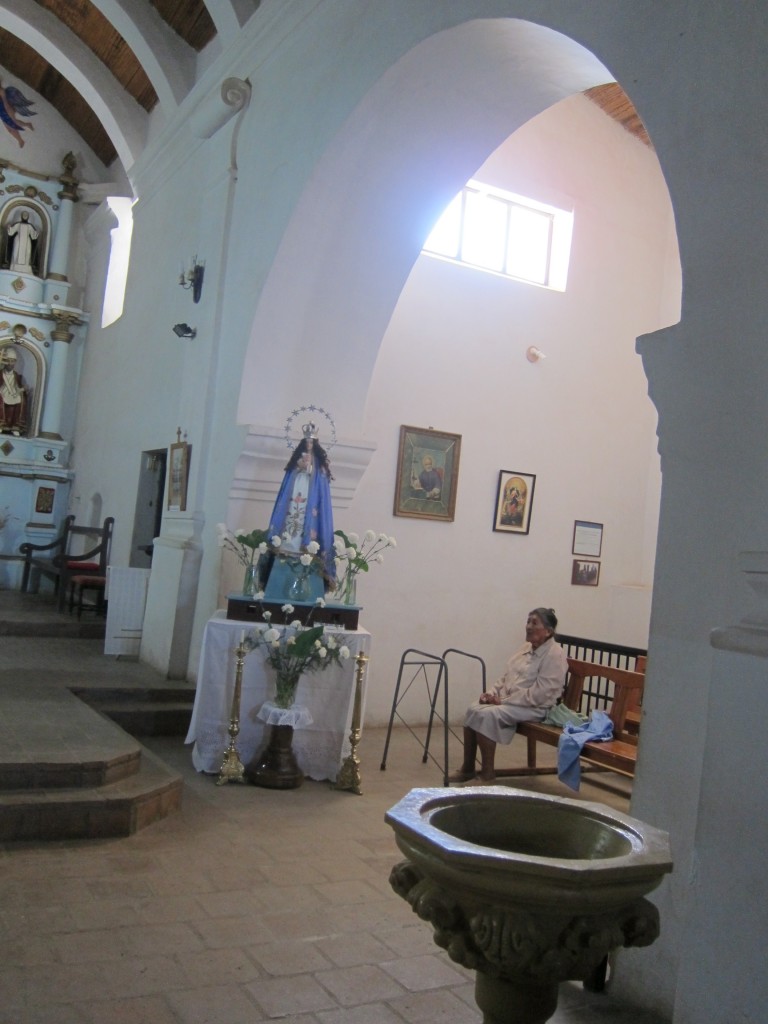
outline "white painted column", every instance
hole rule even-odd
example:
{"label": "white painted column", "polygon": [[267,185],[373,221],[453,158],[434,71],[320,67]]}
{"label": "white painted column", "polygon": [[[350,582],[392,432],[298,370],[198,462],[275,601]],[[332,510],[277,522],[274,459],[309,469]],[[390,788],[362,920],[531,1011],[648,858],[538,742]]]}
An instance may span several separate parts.
{"label": "white painted column", "polygon": [[148,663],[171,679],[185,679],[187,672],[187,662],[192,634],[202,552],[200,537],[202,517],[195,514],[177,513],[164,516],[161,536],[155,539],[140,651],[140,660]]}
{"label": "white painted column", "polygon": [[66,305],[70,284],[67,272],[68,267],[72,228],[74,203],[78,201],[77,183],[71,174],[74,164],[68,165],[65,159],[65,172],[60,179],[63,187],[58,196],[61,202],[46,277],[44,292],[44,303]]}
{"label": "white painted column", "polygon": [[48,376],[40,430],[41,436],[56,440],[62,439],[61,424],[68,373],[69,354],[74,334],[68,329],[71,323],[66,319],[60,319],[51,334],[52,341],[48,365]]}

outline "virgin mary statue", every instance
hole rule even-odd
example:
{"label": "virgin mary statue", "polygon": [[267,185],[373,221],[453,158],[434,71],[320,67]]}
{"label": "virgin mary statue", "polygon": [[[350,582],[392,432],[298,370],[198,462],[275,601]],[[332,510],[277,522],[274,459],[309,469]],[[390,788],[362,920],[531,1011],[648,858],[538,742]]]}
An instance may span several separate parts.
{"label": "virgin mary statue", "polygon": [[316,424],[310,422],[302,427],[303,437],[294,449],[284,471],[284,476],[274,506],[268,530],[270,537],[277,535],[281,540],[280,551],[289,556],[294,555],[298,558],[313,540],[319,545],[318,558],[321,563],[325,590],[331,589],[335,585],[334,532],[329,481],[333,479],[327,454],[319,443]]}

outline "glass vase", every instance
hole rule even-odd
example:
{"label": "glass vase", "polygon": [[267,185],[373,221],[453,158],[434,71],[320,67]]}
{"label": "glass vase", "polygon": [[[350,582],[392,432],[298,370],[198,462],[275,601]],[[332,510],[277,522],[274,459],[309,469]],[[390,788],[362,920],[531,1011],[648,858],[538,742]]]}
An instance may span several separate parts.
{"label": "glass vase", "polygon": [[291,601],[298,602],[307,602],[310,600],[311,592],[310,582],[308,573],[303,571],[298,571],[295,574],[288,587],[288,597]]}
{"label": "glass vase", "polygon": [[297,686],[300,678],[300,674],[287,672],[276,672],[276,690],[274,704],[278,707],[285,709],[289,708],[294,704]]}
{"label": "glass vase", "polygon": [[258,582],[257,569],[256,565],[248,565],[245,569],[242,594],[247,597],[254,597],[258,590]]}
{"label": "glass vase", "polygon": [[343,604],[352,606],[356,605],[356,575],[348,575],[344,581],[342,589],[341,601]]}

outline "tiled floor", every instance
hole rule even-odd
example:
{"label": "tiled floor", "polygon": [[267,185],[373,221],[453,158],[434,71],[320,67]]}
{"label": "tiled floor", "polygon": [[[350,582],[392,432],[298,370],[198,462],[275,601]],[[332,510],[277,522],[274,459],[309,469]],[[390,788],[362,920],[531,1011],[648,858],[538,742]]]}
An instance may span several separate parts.
{"label": "tiled floor", "polygon": [[[306,782],[299,790],[275,791],[231,784],[217,787],[214,778],[195,773],[181,738],[151,739],[146,744],[185,776],[182,811],[127,839],[0,846],[0,1024],[255,1024],[277,1019],[297,1024],[467,1024],[481,1021],[473,997],[473,978],[432,943],[430,930],[388,886],[389,868],[401,858],[383,813],[413,786],[440,786],[442,774],[433,763],[422,764],[418,745],[405,729],[395,731],[385,772],[379,771],[385,730],[368,729],[360,745],[363,796],[332,790],[327,783]],[[103,658],[98,641],[3,637],[1,649],[0,688],[9,678],[55,678],[67,685],[92,674],[120,685],[150,678],[145,667]],[[609,994],[588,994],[578,985],[564,984],[554,1024],[580,1024],[607,1019],[622,1024],[665,1024],[654,1016],[618,1007]],[[580,796],[627,809],[628,783],[617,779],[616,789],[603,789],[586,780]],[[555,778],[516,780],[523,787],[563,793]]]}

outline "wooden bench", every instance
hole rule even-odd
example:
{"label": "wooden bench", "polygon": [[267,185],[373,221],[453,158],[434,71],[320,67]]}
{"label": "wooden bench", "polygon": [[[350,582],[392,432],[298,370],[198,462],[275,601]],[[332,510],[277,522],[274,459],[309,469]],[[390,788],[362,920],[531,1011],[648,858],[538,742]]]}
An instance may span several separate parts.
{"label": "wooden bench", "polygon": [[[644,682],[644,673],[568,658],[569,672],[562,702],[573,711],[580,711],[582,696],[588,679],[598,678],[607,680],[613,686],[613,699],[606,711],[613,724],[613,739],[609,741],[588,741],[582,749],[581,758],[590,764],[629,776],[634,776],[636,760],[642,695]],[[517,733],[527,739],[527,768],[497,769],[497,776],[555,773],[557,768],[537,766],[537,743],[557,747],[562,731],[561,727],[535,722],[522,722],[517,727]]]}
{"label": "wooden bench", "polygon": [[[109,559],[114,519],[108,516],[101,527],[74,526],[75,517],[70,515],[65,518],[60,536],[48,544],[23,543],[20,547],[20,553],[25,557],[20,591],[37,593],[41,574],[53,580],[59,611],[64,610],[68,590],[73,576],[90,576],[105,577]],[[88,548],[82,552],[76,551],[80,546]]]}

